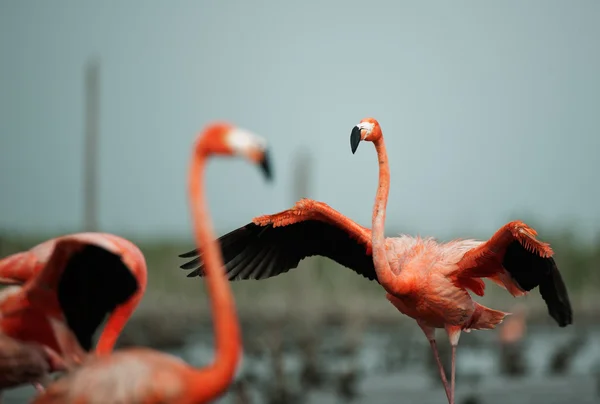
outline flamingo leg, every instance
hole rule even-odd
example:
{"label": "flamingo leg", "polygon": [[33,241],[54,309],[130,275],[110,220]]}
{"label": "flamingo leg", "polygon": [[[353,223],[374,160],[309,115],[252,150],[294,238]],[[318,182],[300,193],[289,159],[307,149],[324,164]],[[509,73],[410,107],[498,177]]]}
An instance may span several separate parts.
{"label": "flamingo leg", "polygon": [[461,332],[461,328],[454,326],[447,326],[446,330],[448,334],[451,346],[452,355],[451,364],[451,379],[450,400],[450,404],[455,404],[455,394],[456,358],[456,353],[457,347]]}
{"label": "flamingo leg", "polygon": [[451,394],[450,389],[444,369],[438,352],[437,345],[435,338],[435,329],[418,322],[419,325],[425,334],[429,342],[435,359],[440,373],[440,377],[443,384],[446,395],[450,404],[454,404],[451,401]]}
{"label": "flamingo leg", "polygon": [[454,404],[455,400],[455,374],[456,356],[456,352],[457,346],[453,346],[451,347],[452,351],[451,374],[451,403],[449,404]]}

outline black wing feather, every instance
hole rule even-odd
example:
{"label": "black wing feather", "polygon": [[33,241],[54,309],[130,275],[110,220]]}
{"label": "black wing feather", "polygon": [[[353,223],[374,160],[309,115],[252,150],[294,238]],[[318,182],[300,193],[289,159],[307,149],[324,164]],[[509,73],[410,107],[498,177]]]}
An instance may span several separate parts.
{"label": "black wing feather", "polygon": [[139,286],[135,277],[119,256],[94,244],[89,244],[69,258],[58,285],[58,299],[67,321],[68,326],[72,329],[83,349],[89,352],[92,347],[92,337],[108,315],[119,305],[123,304],[138,290]]}
{"label": "black wing feather", "polygon": [[[252,279],[263,279],[278,275],[297,267],[301,260],[308,257],[318,255],[329,258],[371,280],[377,280],[372,255],[366,253],[366,247],[355,240],[343,229],[322,221],[310,220],[275,228],[271,224],[262,226],[250,223],[218,238],[229,280]],[[195,258],[179,267],[187,270],[194,269],[187,277],[203,276],[203,264],[199,255],[199,251],[196,249],[178,256],[182,258]]]}
{"label": "black wing feather", "polygon": [[508,271],[515,282],[524,290],[529,291],[538,286],[540,293],[548,308],[549,315],[556,320],[560,327],[564,327],[572,323],[572,310],[566,287],[555,262],[552,257],[546,258],[542,257],[535,253],[527,250],[520,242],[515,240],[508,247],[504,256],[503,263],[504,268]]}

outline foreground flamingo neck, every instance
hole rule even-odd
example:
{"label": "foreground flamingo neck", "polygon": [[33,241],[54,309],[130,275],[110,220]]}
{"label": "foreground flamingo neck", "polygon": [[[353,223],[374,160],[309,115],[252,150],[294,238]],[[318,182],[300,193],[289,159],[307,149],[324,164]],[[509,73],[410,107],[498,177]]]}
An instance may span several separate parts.
{"label": "foreground flamingo neck", "polygon": [[373,211],[372,222],[372,250],[374,265],[377,275],[379,283],[386,289],[396,279],[392,272],[387,258],[385,246],[385,221],[390,182],[390,174],[386,148],[383,136],[373,143],[376,149],[379,166],[379,182]]}
{"label": "foreground flamingo neck", "polygon": [[197,393],[204,400],[219,396],[227,389],[234,375],[241,353],[240,331],[236,313],[234,300],[229,283],[225,276],[221,252],[215,240],[204,192],[204,173],[209,152],[199,143],[195,151],[188,178],[188,185],[196,243],[202,256],[210,300],[215,332],[216,353],[214,363],[195,376],[202,376],[202,380],[195,381],[194,386],[198,388]]}

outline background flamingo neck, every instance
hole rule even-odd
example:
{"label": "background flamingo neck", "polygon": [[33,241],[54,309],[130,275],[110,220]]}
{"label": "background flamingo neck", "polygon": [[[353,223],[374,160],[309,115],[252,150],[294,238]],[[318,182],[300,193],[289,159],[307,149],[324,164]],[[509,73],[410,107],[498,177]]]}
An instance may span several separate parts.
{"label": "background flamingo neck", "polygon": [[390,175],[386,147],[382,136],[379,140],[374,142],[377,154],[379,167],[379,182],[373,211],[372,222],[372,250],[375,269],[380,283],[384,288],[392,282],[395,278],[392,272],[387,258],[385,246],[385,225],[386,211],[390,182]]}
{"label": "background flamingo neck", "polygon": [[211,374],[209,379],[222,384],[217,386],[213,385],[210,386],[199,381],[198,383],[203,390],[210,389],[226,390],[235,372],[241,354],[240,333],[234,301],[229,282],[225,277],[221,252],[214,237],[204,191],[204,175],[208,154],[201,146],[195,152],[189,175],[189,188],[195,238],[204,262],[204,267],[215,331],[216,355],[213,364],[207,369],[202,370],[202,374]]}

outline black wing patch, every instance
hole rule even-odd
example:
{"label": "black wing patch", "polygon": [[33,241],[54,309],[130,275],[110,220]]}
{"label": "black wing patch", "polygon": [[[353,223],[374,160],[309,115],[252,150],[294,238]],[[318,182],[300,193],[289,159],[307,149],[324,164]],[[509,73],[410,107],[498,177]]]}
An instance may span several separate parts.
{"label": "black wing patch", "polygon": [[122,262],[121,257],[95,245],[88,245],[71,256],[62,274],[58,287],[58,299],[67,321],[68,325],[74,333],[83,349],[89,352],[92,346],[92,337],[107,315],[113,311],[117,305],[123,304],[137,291],[139,286],[134,276],[126,265]]}
{"label": "black wing patch", "polygon": [[[263,279],[279,275],[297,267],[301,260],[308,257],[318,255],[329,258],[371,280],[377,280],[372,255],[367,255],[365,246],[360,244],[341,228],[322,221],[308,220],[285,226],[275,227],[271,225],[261,226],[250,223],[218,238],[229,280],[254,279]],[[187,277],[203,276],[203,265],[197,249],[178,256],[185,258],[197,257],[182,265],[182,269],[194,269]]]}
{"label": "black wing patch", "polygon": [[556,320],[560,327],[564,327],[572,323],[572,310],[567,290],[559,271],[553,258],[544,258],[524,248],[516,239],[508,247],[504,256],[503,265],[520,287],[526,291],[529,291],[538,286],[542,297],[547,305],[549,315]]}

